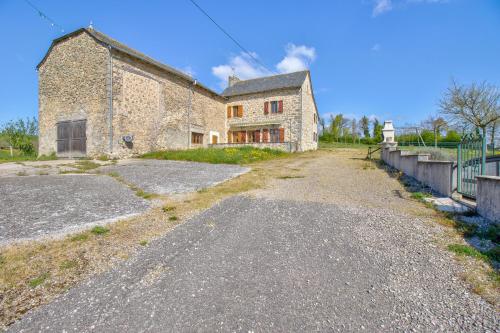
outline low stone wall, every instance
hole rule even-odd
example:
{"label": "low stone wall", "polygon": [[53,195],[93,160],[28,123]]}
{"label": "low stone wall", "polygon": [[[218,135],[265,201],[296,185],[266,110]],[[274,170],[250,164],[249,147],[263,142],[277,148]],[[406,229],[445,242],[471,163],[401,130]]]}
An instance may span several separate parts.
{"label": "low stone wall", "polygon": [[431,161],[418,161],[416,170],[417,170],[415,179],[430,187],[437,192],[443,195],[447,196],[451,196],[454,189],[453,186],[453,178],[454,162],[448,161]]}
{"label": "low stone wall", "polygon": [[430,154],[417,154],[406,151],[398,150],[394,148],[383,148],[381,156],[385,163],[403,172],[407,175],[414,178],[439,193],[446,196],[450,196],[456,187],[455,167],[453,161],[433,161],[429,160]]}
{"label": "low stone wall", "polygon": [[494,176],[477,176],[477,195],[476,202],[477,206],[477,211],[480,215],[485,217],[493,221],[500,222],[500,177]]}

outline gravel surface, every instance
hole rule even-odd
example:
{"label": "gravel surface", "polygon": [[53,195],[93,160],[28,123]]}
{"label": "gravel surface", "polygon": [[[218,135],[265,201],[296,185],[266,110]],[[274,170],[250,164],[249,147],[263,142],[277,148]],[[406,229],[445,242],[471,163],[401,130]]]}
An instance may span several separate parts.
{"label": "gravel surface", "polygon": [[0,178],[0,241],[0,245],[15,240],[38,238],[42,236],[63,234],[96,224],[101,224],[142,212],[149,208],[149,203],[138,197],[129,189],[108,176],[82,175],[56,175],[52,176],[33,176]]}
{"label": "gravel surface", "polygon": [[10,327],[10,331],[76,331],[80,332],[165,331],[242,331],[375,331],[379,332],[406,331],[451,331],[492,332],[500,330],[500,317],[493,307],[479,296],[471,292],[459,277],[461,266],[433,242],[433,236],[440,231],[412,213],[422,209],[421,205],[408,199],[402,187],[382,170],[366,167],[362,161],[352,158],[353,152],[339,153],[318,153],[315,159],[292,162],[286,167],[305,178],[276,179],[265,189],[227,199],[175,229],[165,236],[153,242],[136,256],[110,271],[93,278],[73,289],[53,302],[30,313],[22,320]]}
{"label": "gravel surface", "polygon": [[103,173],[114,172],[118,173],[124,180],[137,186],[147,192],[161,194],[187,193],[215,185],[224,181],[242,174],[248,172],[249,168],[233,165],[200,163],[192,162],[161,160],[125,160],[114,166],[101,167],[99,170]]}

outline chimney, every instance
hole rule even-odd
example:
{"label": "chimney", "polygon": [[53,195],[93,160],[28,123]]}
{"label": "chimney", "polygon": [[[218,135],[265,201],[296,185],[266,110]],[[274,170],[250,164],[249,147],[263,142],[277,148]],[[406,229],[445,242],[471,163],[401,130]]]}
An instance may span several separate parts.
{"label": "chimney", "polygon": [[233,86],[236,82],[240,81],[240,79],[234,75],[230,75],[228,78],[228,87],[229,87]]}

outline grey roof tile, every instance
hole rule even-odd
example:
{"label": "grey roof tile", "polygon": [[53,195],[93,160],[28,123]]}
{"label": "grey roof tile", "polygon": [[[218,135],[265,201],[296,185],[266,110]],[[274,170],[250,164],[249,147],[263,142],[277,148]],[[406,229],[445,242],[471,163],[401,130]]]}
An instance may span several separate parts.
{"label": "grey roof tile", "polygon": [[271,76],[239,81],[235,83],[230,87],[226,88],[222,93],[223,96],[228,97],[261,92],[279,89],[292,88],[301,87],[308,74],[308,71],[300,71],[286,74],[282,74]]}

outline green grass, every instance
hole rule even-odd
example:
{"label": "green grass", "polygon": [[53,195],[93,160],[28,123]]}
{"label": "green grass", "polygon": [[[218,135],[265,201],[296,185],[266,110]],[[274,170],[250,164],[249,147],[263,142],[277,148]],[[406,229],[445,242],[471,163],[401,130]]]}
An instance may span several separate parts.
{"label": "green grass", "polygon": [[14,149],[13,152],[13,156],[10,156],[10,150],[8,149],[1,149],[0,152],[0,163],[16,162],[25,161],[40,161],[53,160],[57,159],[55,153],[49,156],[43,155],[37,158],[36,154],[27,155],[23,154],[19,151]]}
{"label": "green grass", "polygon": [[143,240],[138,243],[142,246],[146,246],[148,243],[148,241],[144,240]]}
{"label": "green grass", "polygon": [[74,260],[64,260],[60,265],[60,269],[62,270],[69,269],[73,268],[77,266],[77,262]]}
{"label": "green grass", "polygon": [[24,171],[20,171],[15,174],[18,176],[27,176],[28,174]]}
{"label": "green grass", "polygon": [[178,219],[178,217],[174,215],[175,216],[170,216],[169,219],[169,221],[177,221]]}
{"label": "green grass", "polygon": [[361,144],[355,143],[350,143],[332,142],[328,142],[320,141],[319,144],[319,148],[327,149],[338,148],[363,149],[362,150],[368,151],[369,146],[377,146],[375,145],[371,145],[365,144],[359,143]]}
{"label": "green grass", "polygon": [[105,227],[101,226],[96,226],[91,229],[91,232],[96,235],[101,235],[105,234],[109,232],[109,229]]}
{"label": "green grass", "polygon": [[459,244],[452,244],[448,245],[448,250],[449,250],[460,256],[467,256],[489,261],[489,260],[488,256],[482,253],[476,249],[471,246]]}
{"label": "green grass", "polygon": [[49,277],[49,273],[45,273],[41,275],[40,276],[29,281],[29,286],[32,288],[34,288],[40,285]]}
{"label": "green grass", "polygon": [[88,235],[86,234],[78,234],[76,235],[71,237],[71,241],[75,242],[78,241],[84,241],[88,239]]}
{"label": "green grass", "polygon": [[287,176],[282,176],[276,177],[279,179],[290,179],[305,178],[305,176],[297,176],[285,175]]}
{"label": "green grass", "polygon": [[173,206],[163,206],[162,209],[163,212],[170,212],[175,210],[175,207]]}
{"label": "green grass", "polygon": [[287,156],[289,153],[280,150],[267,148],[261,149],[248,146],[233,148],[225,148],[221,149],[215,148],[202,148],[186,150],[181,150],[161,151],[148,153],[141,156],[142,158],[151,159],[181,160],[186,161],[203,162],[215,164],[244,164]]}
{"label": "green grass", "polygon": [[421,192],[413,192],[411,195],[412,198],[418,200],[422,201],[426,198],[430,197],[431,195],[429,193]]}
{"label": "green grass", "polygon": [[135,190],[135,194],[139,197],[149,200],[150,199],[152,199],[158,196],[157,194],[153,193],[145,192],[144,190],[135,188],[131,188],[134,190]]}

